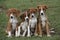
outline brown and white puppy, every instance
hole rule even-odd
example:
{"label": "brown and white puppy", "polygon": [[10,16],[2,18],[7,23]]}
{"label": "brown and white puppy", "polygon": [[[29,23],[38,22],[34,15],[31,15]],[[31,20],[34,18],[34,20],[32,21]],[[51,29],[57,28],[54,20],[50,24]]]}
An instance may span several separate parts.
{"label": "brown and white puppy", "polygon": [[7,15],[9,19],[7,20],[9,20],[7,25],[7,29],[6,32],[8,33],[8,37],[11,37],[12,36],[12,32],[16,31],[15,32],[15,36],[17,37],[18,33],[17,35],[18,28],[17,30],[18,26],[18,21],[17,17],[19,16],[20,12],[20,11],[14,8],[10,8],[9,10],[8,8]]}
{"label": "brown and white puppy", "polygon": [[22,28],[23,32],[22,36],[25,36],[28,29],[29,21],[29,19],[27,13],[26,11],[23,15],[22,13],[22,18],[25,18],[23,19],[24,21],[23,20],[18,28],[18,36],[21,36],[20,32],[21,34],[21,30]]}
{"label": "brown and white puppy", "polygon": [[38,10],[34,8],[30,8],[29,10],[28,8],[28,13],[30,14],[29,18],[30,16],[29,21],[30,33],[32,34],[29,34],[29,30],[28,33],[29,35],[27,35],[28,37],[35,34],[35,30],[37,25],[37,19],[35,15],[35,14],[37,11]]}
{"label": "brown and white puppy", "polygon": [[[45,5],[40,5],[38,6],[37,6],[40,17],[40,19],[41,25],[43,29],[46,29],[46,32],[48,37],[51,36],[50,33],[49,27],[49,23],[45,12],[47,8],[47,6]],[[41,31],[42,31],[42,30],[41,29]],[[42,32],[41,33],[42,35]]]}

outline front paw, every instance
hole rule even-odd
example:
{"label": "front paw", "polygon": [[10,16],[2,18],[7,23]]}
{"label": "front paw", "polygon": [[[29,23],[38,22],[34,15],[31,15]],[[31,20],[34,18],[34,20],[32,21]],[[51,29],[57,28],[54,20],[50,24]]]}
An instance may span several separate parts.
{"label": "front paw", "polygon": [[18,33],[18,37],[23,35],[19,34]]}
{"label": "front paw", "polygon": [[39,37],[42,37],[42,35],[39,35]]}
{"label": "front paw", "polygon": [[20,36],[25,37],[24,33],[23,35]]}
{"label": "front paw", "polygon": [[33,34],[36,36],[38,36],[38,34]]}
{"label": "front paw", "polygon": [[31,35],[27,35],[27,37],[31,37]]}
{"label": "front paw", "polygon": [[19,37],[19,35],[15,35],[15,37]]}
{"label": "front paw", "polygon": [[11,37],[13,36],[7,35],[7,37]]}
{"label": "front paw", "polygon": [[47,35],[47,37],[51,37],[51,35]]}

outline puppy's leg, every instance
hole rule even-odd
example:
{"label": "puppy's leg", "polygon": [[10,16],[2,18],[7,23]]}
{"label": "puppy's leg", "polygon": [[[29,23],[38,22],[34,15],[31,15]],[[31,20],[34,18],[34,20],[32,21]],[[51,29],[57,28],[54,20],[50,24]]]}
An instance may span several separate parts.
{"label": "puppy's leg", "polygon": [[11,24],[9,22],[8,24],[6,33],[7,31],[8,35],[7,37],[11,37],[12,36],[11,33],[12,27],[11,29]]}
{"label": "puppy's leg", "polygon": [[18,28],[18,36],[20,36],[20,30],[21,32],[20,27],[20,25]]}
{"label": "puppy's leg", "polygon": [[39,24],[39,36],[42,37],[42,32],[41,23],[39,22],[38,26]]}
{"label": "puppy's leg", "polygon": [[18,26],[16,26],[16,29],[15,36],[18,37]]}
{"label": "puppy's leg", "polygon": [[28,26],[28,30],[27,37],[28,37],[32,36],[30,34],[30,26]]}
{"label": "puppy's leg", "polygon": [[8,31],[8,36],[6,37],[11,37],[11,31]]}
{"label": "puppy's leg", "polygon": [[46,28],[47,36],[50,37],[51,35],[50,34],[49,25],[48,27],[48,22],[46,22]]}
{"label": "puppy's leg", "polygon": [[37,29],[38,25],[36,23],[35,34],[33,35],[37,36],[38,36],[37,30],[39,29]]}
{"label": "puppy's leg", "polygon": [[22,36],[24,37],[27,31],[27,29],[25,29]]}

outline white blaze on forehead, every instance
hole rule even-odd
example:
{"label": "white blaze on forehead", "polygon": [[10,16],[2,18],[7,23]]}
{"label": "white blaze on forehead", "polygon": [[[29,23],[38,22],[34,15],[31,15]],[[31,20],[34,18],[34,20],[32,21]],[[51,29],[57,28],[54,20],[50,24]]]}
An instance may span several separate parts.
{"label": "white blaze on forehead", "polygon": [[44,13],[43,9],[42,11],[41,9],[40,13]]}
{"label": "white blaze on forehead", "polygon": [[44,11],[41,6],[41,10],[40,13],[44,13]]}
{"label": "white blaze on forehead", "polygon": [[14,16],[11,12],[10,16]]}
{"label": "white blaze on forehead", "polygon": [[31,14],[34,16],[34,13]]}

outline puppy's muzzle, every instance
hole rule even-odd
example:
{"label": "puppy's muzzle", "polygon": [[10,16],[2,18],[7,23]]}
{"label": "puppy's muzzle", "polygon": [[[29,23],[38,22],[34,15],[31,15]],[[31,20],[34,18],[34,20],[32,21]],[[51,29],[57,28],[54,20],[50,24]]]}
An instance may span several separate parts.
{"label": "puppy's muzzle", "polygon": [[9,17],[12,19],[13,19],[13,16]]}
{"label": "puppy's muzzle", "polygon": [[34,17],[32,14],[32,19]]}
{"label": "puppy's muzzle", "polygon": [[42,12],[41,15],[44,15]]}
{"label": "puppy's muzzle", "polygon": [[28,22],[29,20],[27,17],[26,21]]}

